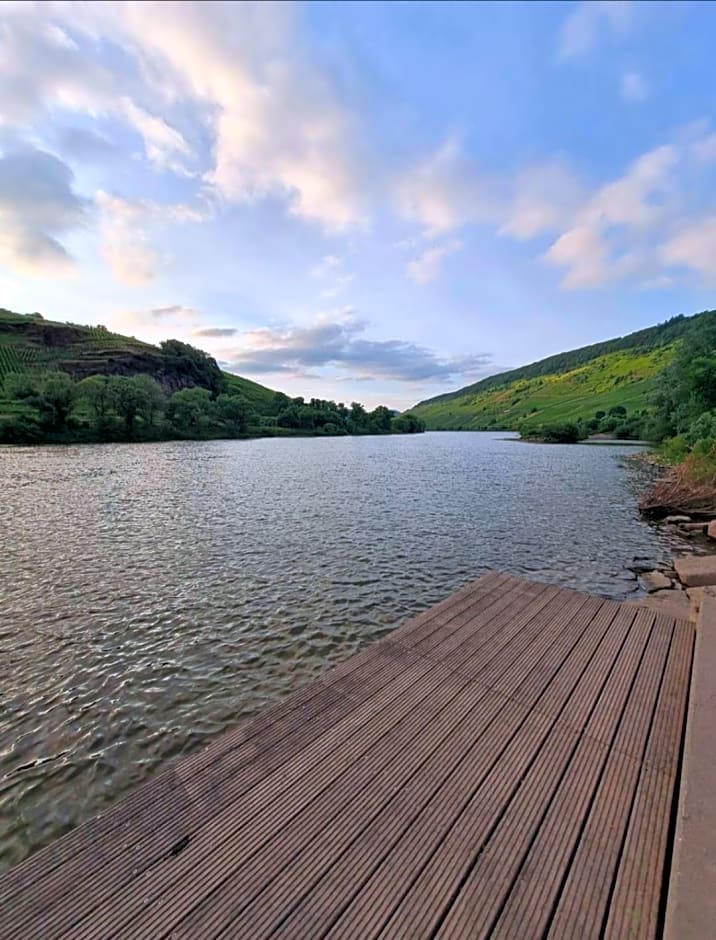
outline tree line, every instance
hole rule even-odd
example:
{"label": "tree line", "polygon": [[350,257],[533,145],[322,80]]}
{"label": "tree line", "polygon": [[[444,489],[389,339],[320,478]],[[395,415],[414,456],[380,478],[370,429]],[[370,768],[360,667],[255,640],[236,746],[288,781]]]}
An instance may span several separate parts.
{"label": "tree line", "polygon": [[326,435],[413,433],[424,431],[424,422],[410,414],[395,415],[383,405],[369,412],[356,402],[347,407],[341,403],[316,399],[290,398],[282,393],[275,393],[265,409],[270,414],[260,415],[237,391],[220,391],[220,384],[212,382],[213,389],[194,386],[167,393],[159,383],[149,375],[93,375],[78,381],[62,370],[34,373],[10,373],[5,377],[3,389],[5,398],[15,410],[0,421],[0,440],[7,443],[35,443],[58,441],[99,441],[234,438],[261,435],[295,434]]}
{"label": "tree line", "polygon": [[716,481],[716,310],[703,315],[681,342],[673,359],[662,374],[654,399],[654,408],[651,420],[651,438],[662,443],[662,449],[666,456],[674,460],[688,460],[694,476]]}

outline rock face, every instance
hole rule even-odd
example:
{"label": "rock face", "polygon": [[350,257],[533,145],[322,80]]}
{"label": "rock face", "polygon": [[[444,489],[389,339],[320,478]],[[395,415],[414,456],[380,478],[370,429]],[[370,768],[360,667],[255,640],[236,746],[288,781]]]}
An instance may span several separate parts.
{"label": "rock face", "polygon": [[710,538],[716,539],[716,520],[713,520],[708,524],[707,533]]}
{"label": "rock face", "polygon": [[712,585],[716,585],[716,555],[706,555],[704,556],[697,556],[677,558],[674,563],[677,574],[682,583],[687,587],[694,587]]}
{"label": "rock face", "polygon": [[664,574],[660,571],[656,570],[652,570],[641,574],[641,580],[646,590],[650,593],[671,588],[671,580]]}

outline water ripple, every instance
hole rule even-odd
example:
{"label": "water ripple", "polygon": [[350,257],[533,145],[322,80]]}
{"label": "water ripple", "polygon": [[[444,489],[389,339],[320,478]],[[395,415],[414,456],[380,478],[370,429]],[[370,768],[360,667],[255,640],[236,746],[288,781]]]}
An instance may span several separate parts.
{"label": "water ripple", "polygon": [[191,753],[226,728],[304,682],[487,569],[496,568],[622,598],[638,587],[628,568],[636,554],[663,561],[672,551],[668,535],[646,526],[636,515],[637,472],[621,459],[627,448],[522,445],[497,434],[443,434],[401,438],[320,439],[1,449],[0,578],[0,868],[8,866],[106,806],[178,754]]}

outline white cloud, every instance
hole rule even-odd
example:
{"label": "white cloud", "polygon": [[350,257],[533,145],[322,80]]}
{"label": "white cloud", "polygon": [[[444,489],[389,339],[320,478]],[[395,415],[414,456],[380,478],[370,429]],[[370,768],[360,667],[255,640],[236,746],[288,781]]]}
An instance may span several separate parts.
{"label": "white cloud", "polygon": [[716,276],[716,214],[690,222],[683,226],[670,238],[666,241],[661,250],[664,261],[668,264],[685,267],[698,272],[709,281],[713,281]]}
{"label": "white cloud", "polygon": [[469,222],[493,220],[496,215],[498,202],[494,183],[482,178],[473,163],[469,160],[457,139],[449,138],[430,157],[402,176],[396,187],[396,197],[399,210],[407,218],[417,222],[426,228],[429,236],[440,234],[459,227]]}
{"label": "white cloud", "polygon": [[415,258],[408,262],[406,271],[411,279],[420,285],[424,285],[436,279],[440,274],[443,260],[448,256],[462,249],[462,244],[458,239],[426,249]]}
{"label": "white cloud", "polygon": [[532,238],[541,234],[557,230],[573,219],[580,206],[584,204],[585,194],[583,186],[567,166],[561,161],[554,160],[524,169],[516,179],[514,196],[506,211],[507,219],[499,229],[499,233],[519,240]]}
{"label": "white cloud", "polygon": [[101,251],[116,280],[131,286],[144,285],[154,279],[161,264],[161,259],[157,251],[153,248],[143,227],[147,216],[152,211],[152,205],[146,202],[127,200],[100,190],[96,195],[95,200],[100,212]]}
{"label": "white cloud", "polygon": [[567,290],[599,287],[629,275],[650,264],[649,256],[654,254],[649,244],[659,226],[667,225],[678,205],[675,193],[675,172],[684,153],[674,145],[663,145],[639,157],[622,177],[600,187],[575,214],[572,225],[567,228],[546,252],[546,260],[567,270],[561,284]]}
{"label": "white cloud", "polygon": [[121,109],[127,120],[142,137],[146,155],[150,163],[160,169],[168,168],[183,174],[187,172],[182,157],[189,157],[193,154],[190,146],[181,134],[163,119],[152,115],[138,106],[131,99],[124,97],[121,101]]}
{"label": "white cloud", "polygon": [[545,257],[550,262],[568,270],[561,284],[568,289],[595,287],[604,285],[612,275],[606,242],[597,230],[588,226],[576,226],[559,237],[547,251]]}
{"label": "white cloud", "polygon": [[620,89],[621,95],[624,100],[634,103],[638,103],[647,99],[649,95],[649,88],[647,82],[641,74],[636,72],[627,72],[622,75]]}
{"label": "white cloud", "polygon": [[70,272],[74,266],[73,260],[59,239],[73,229],[85,223],[87,203],[75,191],[72,171],[56,156],[26,145],[0,155],[0,263],[9,269],[25,275],[62,275]]}
{"label": "white cloud", "polygon": [[168,334],[185,336],[198,335],[202,331],[196,330],[202,318],[200,313],[194,309],[180,304],[168,304],[146,310],[132,310],[116,312],[110,316],[111,324],[114,329],[126,332],[141,332],[143,336],[153,341],[158,341],[166,338]]}
{"label": "white cloud", "polygon": [[716,133],[706,134],[697,137],[691,144],[691,153],[697,163],[708,164],[716,161]]}
{"label": "white cloud", "polygon": [[335,270],[341,267],[343,263],[343,259],[335,255],[327,255],[322,258],[320,262],[311,269],[311,277],[324,278],[335,272]]}
{"label": "white cloud", "polygon": [[584,213],[591,223],[615,225],[619,224],[637,227],[652,225],[669,211],[667,198],[673,187],[673,172],[682,156],[678,148],[672,145],[663,145],[639,157],[631,166],[624,176],[602,187],[591,200]]}
{"label": "white cloud", "polygon": [[153,308],[148,311],[148,316],[155,321],[171,319],[176,319],[186,321],[194,321],[199,319],[199,314],[193,309],[177,304]]}
{"label": "white cloud", "polygon": [[558,45],[558,59],[565,60],[581,56],[592,50],[603,37],[623,39],[629,32],[633,24],[634,4],[629,0],[586,0],[583,2],[577,3],[562,25]]}
{"label": "white cloud", "polygon": [[291,5],[267,3],[221,4],[164,3],[159,5],[128,3],[113,7],[109,16],[115,29],[113,38],[150,63],[155,73],[163,75],[165,89],[178,99],[192,100],[203,106],[213,140],[213,166],[205,176],[227,200],[246,201],[271,195],[286,199],[290,212],[333,229],[363,222],[366,213],[358,180],[360,163],[348,140],[353,118],[337,101],[329,84],[302,53],[294,9]]}
{"label": "white cloud", "polygon": [[[289,212],[333,230],[364,223],[370,209],[363,195],[370,175],[352,115],[339,103],[329,82],[303,52],[295,6],[281,3],[126,3],[118,4],[22,5],[5,12],[0,29],[0,113],[4,122],[38,121],[53,108],[123,120],[141,136],[147,160],[156,168],[187,175],[187,161],[198,162],[195,148],[168,115],[184,111],[198,121],[198,137],[204,140],[204,177],[225,200],[243,202],[268,196],[285,200]],[[114,53],[98,61],[99,46],[114,46]]]}
{"label": "white cloud", "polygon": [[659,290],[673,286],[675,282],[673,278],[667,275],[660,275],[643,282],[639,287],[643,290]]}
{"label": "white cloud", "polygon": [[336,277],[332,284],[321,291],[321,296],[325,298],[330,299],[337,297],[340,294],[354,281],[355,277],[354,273],[347,273]]}

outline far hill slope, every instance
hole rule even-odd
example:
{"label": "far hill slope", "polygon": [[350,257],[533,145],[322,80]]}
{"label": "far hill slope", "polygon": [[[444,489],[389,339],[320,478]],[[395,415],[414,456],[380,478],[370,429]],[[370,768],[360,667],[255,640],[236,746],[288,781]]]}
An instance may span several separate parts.
{"label": "far hill slope", "polygon": [[221,371],[213,358],[184,344],[171,340],[157,346],[110,331],[101,326],[86,326],[48,320],[38,314],[24,315],[0,309],[0,386],[6,373],[60,369],[68,373],[77,381],[90,375],[151,375],[168,394],[186,387],[204,387],[214,392],[225,390],[239,391],[258,413],[269,414],[273,411],[273,391],[253,381]]}
{"label": "far hill slope", "polygon": [[662,324],[615,339],[555,355],[523,367],[492,376],[459,390],[420,402],[411,411],[434,430],[483,430],[492,428],[515,429],[526,423],[551,423],[590,418],[598,411],[621,405],[631,413],[648,409],[657,377],[671,360],[678,342],[705,316],[713,316],[714,312],[706,312],[693,317],[676,317]]}

